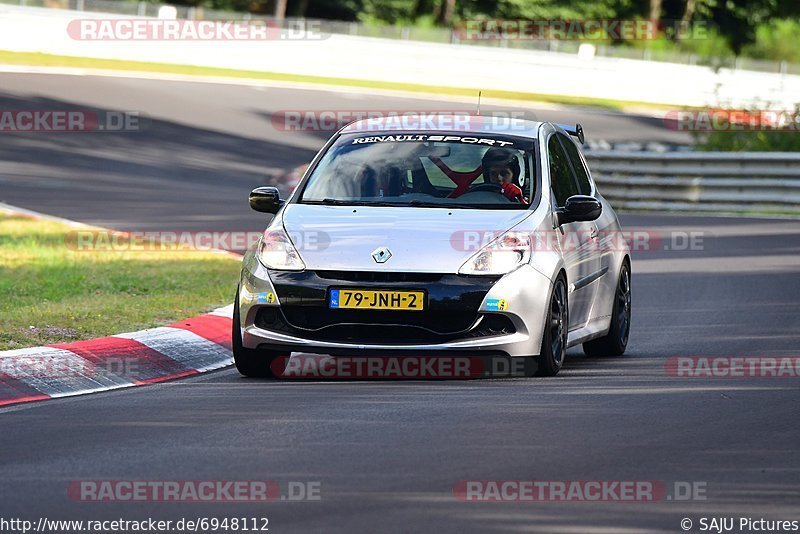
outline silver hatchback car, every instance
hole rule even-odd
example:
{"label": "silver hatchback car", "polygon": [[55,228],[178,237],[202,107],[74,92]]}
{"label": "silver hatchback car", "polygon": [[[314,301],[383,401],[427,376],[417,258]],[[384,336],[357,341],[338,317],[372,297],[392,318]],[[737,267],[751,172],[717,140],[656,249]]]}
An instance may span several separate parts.
{"label": "silver hatchback car", "polygon": [[526,375],[555,376],[563,365],[567,348],[581,344],[587,355],[622,355],[628,342],[631,313],[631,263],[629,250],[612,207],[599,193],[581,151],[582,127],[504,118],[468,116],[456,126],[421,127],[413,121],[364,120],[351,123],[336,133],[316,156],[288,200],[281,199],[277,188],[259,187],[250,193],[251,208],[275,215],[257,245],[245,255],[234,308],[233,350],[236,367],[244,376],[275,376],[275,360],[295,352],[334,355],[423,355],[433,357],[459,355],[499,355],[509,359],[526,358]]}

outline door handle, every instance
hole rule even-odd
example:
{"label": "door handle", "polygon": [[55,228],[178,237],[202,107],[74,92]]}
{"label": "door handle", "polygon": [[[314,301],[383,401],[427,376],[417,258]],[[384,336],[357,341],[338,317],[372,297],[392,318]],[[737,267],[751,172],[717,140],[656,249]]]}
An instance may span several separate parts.
{"label": "door handle", "polygon": [[591,226],[590,237],[592,239],[597,239],[598,235],[599,232],[597,227],[594,225]]}

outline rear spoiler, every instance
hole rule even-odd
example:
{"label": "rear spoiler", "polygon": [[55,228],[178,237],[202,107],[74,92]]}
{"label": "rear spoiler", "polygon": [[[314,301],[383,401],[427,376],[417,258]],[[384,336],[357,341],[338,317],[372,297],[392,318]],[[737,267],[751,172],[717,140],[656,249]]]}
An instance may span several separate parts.
{"label": "rear spoiler", "polygon": [[573,126],[564,124],[555,124],[561,128],[570,135],[575,137],[579,140],[581,144],[585,144],[584,132],[582,127],[580,123],[578,123]]}

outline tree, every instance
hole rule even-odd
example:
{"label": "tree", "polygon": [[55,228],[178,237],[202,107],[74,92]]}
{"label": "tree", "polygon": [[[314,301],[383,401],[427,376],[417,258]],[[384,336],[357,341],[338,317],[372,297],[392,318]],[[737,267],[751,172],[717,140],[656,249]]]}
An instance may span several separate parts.
{"label": "tree", "polygon": [[444,26],[451,26],[453,22],[454,15],[456,6],[456,0],[442,0],[441,8],[439,11],[439,15],[437,18],[437,22]]}
{"label": "tree", "polygon": [[662,11],[662,0],[650,0],[649,20],[654,22],[661,19]]}
{"label": "tree", "polygon": [[276,0],[275,18],[277,21],[281,21],[285,18],[286,14],[287,4],[287,0]]}

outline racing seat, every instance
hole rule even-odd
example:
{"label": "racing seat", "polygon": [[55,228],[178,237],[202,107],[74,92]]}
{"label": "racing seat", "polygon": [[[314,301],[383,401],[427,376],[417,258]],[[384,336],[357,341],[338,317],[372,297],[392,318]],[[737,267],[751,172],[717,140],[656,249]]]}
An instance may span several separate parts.
{"label": "racing seat", "polygon": [[415,157],[411,159],[409,167],[412,175],[412,192],[417,193],[422,193],[437,197],[445,196],[441,192],[432,185],[430,181],[419,157]]}
{"label": "racing seat", "polygon": [[464,172],[456,171],[452,169],[437,156],[428,156],[431,161],[457,186],[449,195],[450,198],[455,198],[467,192],[475,180],[483,174],[482,167],[479,164],[478,168],[472,171]]}
{"label": "racing seat", "polygon": [[404,194],[407,190],[402,170],[394,165],[386,169],[381,181],[384,188],[384,195],[390,197],[398,197]]}

